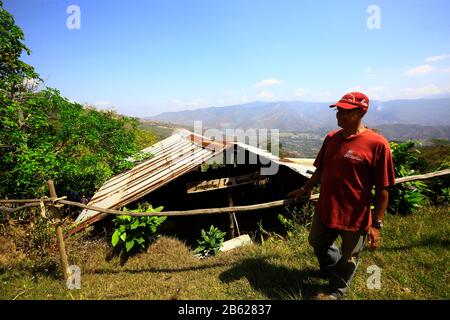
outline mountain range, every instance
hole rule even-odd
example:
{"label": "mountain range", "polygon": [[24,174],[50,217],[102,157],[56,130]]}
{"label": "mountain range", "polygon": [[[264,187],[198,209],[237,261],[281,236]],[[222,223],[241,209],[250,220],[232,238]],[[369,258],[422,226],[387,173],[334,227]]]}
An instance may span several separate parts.
{"label": "mountain range", "polygon": [[[210,128],[225,129],[240,128],[244,129],[257,128],[278,129],[282,131],[309,131],[324,128],[331,128],[336,127],[335,112],[328,107],[333,102],[280,101],[278,102],[253,102],[244,104],[221,107],[210,107],[201,109],[172,112],[166,112],[146,119],[155,120],[183,125],[193,126],[194,121],[201,120],[203,128]],[[398,100],[384,101],[371,101],[369,111],[365,117],[364,123],[372,127],[397,124],[428,126],[450,126],[450,98],[435,99]]]}

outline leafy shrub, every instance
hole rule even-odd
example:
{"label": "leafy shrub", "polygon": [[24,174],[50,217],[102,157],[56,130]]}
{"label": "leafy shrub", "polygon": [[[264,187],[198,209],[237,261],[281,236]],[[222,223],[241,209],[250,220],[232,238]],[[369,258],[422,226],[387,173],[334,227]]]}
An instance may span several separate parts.
{"label": "leafy shrub", "polygon": [[429,172],[437,170],[441,170],[439,168],[444,162],[450,163],[450,141],[446,139],[430,139],[428,145],[422,146],[419,148],[420,152],[419,156],[423,163],[421,170],[424,172]]}
{"label": "leafy shrub", "polygon": [[[118,115],[111,111],[97,111],[69,101],[53,89],[46,89],[36,93],[31,93],[21,101],[10,99],[7,95],[0,93],[0,101],[5,107],[0,108],[0,144],[8,146],[2,150],[4,154],[0,159],[1,178],[0,193],[13,198],[39,197],[47,194],[46,180],[54,179],[58,194],[68,194],[71,190],[90,195],[110,177],[133,165],[125,159],[136,151],[135,138],[135,130],[138,120]],[[22,122],[19,118],[20,113],[23,118]]]}
{"label": "leafy shrub", "polygon": [[12,240],[17,246],[18,250],[24,252],[28,255],[39,256],[44,256],[48,254],[48,249],[56,244],[55,226],[51,220],[43,219],[37,209],[33,208],[26,208],[28,209],[21,210],[9,215],[4,221],[0,221],[0,238],[4,237],[0,241]]}
{"label": "leafy shrub", "polygon": [[222,245],[225,237],[226,233],[221,231],[217,228],[211,225],[209,231],[201,230],[201,239],[197,241],[198,245],[194,252],[206,257],[206,256],[215,255]]}
{"label": "leafy shrub", "polygon": [[[432,202],[436,205],[446,205],[450,204],[450,176],[448,175],[446,176],[440,177],[437,179],[430,180],[429,184],[428,184],[431,191],[430,198]],[[450,161],[443,161],[440,165],[436,170],[450,169]]]}
{"label": "leafy shrub", "polygon": [[[111,238],[112,247],[121,246],[128,252],[132,250],[137,251],[144,251],[148,246],[156,237],[157,228],[168,218],[164,216],[146,216],[138,217],[127,215],[120,215],[113,220],[116,228]],[[148,202],[143,204],[139,204],[137,209],[133,210],[128,210],[125,206],[123,210],[133,212],[161,212],[164,207],[153,208]]]}
{"label": "leafy shrub", "polygon": [[[411,182],[399,184],[391,188],[388,207],[388,211],[395,214],[397,213],[408,214],[413,212],[424,205],[426,198],[425,193],[430,191],[427,188],[426,184],[420,181]],[[416,168],[421,164],[418,156],[420,152],[416,148],[417,142],[411,141],[407,142],[399,143],[391,142],[390,147],[392,152],[395,174],[397,178],[408,176],[416,174]]]}
{"label": "leafy shrub", "polygon": [[[257,233],[259,233],[259,238],[262,245],[265,245],[266,241],[268,243],[278,243],[284,241],[284,240],[283,236],[274,231],[266,230],[263,225],[261,219],[257,224],[258,229]],[[256,239],[257,235],[255,235]]]}
{"label": "leafy shrub", "polygon": [[279,222],[282,224],[286,231],[288,239],[292,239],[300,233],[302,232],[302,226],[309,227],[312,221],[315,206],[310,200],[306,204],[300,205],[285,206],[287,216],[279,213],[278,218]]}
{"label": "leafy shrub", "polygon": [[36,217],[34,226],[31,230],[29,237],[29,250],[36,250],[41,254],[45,254],[46,249],[54,243],[56,238],[54,226],[47,220],[41,219],[40,217]]}
{"label": "leafy shrub", "polygon": [[278,219],[283,226],[285,227],[287,234],[288,239],[292,239],[294,237],[297,232],[297,228],[298,224],[295,223],[293,219],[286,218],[286,217],[281,214],[278,214]]}

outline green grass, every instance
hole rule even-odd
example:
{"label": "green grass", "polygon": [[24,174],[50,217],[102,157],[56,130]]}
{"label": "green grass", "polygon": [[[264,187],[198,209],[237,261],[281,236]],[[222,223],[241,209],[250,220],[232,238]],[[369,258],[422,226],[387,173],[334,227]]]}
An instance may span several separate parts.
{"label": "green grass", "polygon": [[[109,258],[109,246],[105,241],[85,242],[75,239],[68,239],[67,249],[71,262],[81,267],[81,290],[67,290],[62,279],[56,250],[41,258],[28,259],[0,267],[0,299],[238,299],[311,299],[317,291],[325,287],[326,282],[313,276],[317,263],[312,251],[307,242],[307,229],[300,227],[296,238],[281,240],[277,237],[258,245],[254,244],[199,261],[184,243],[174,238],[160,237],[145,253],[130,257],[123,265],[118,257]],[[449,207],[429,207],[409,216],[387,216],[383,232],[382,247],[375,251],[365,250],[351,289],[346,299],[450,299],[449,247],[450,237]],[[381,290],[367,289],[366,282],[370,274],[366,273],[367,267],[374,264],[381,268]]]}

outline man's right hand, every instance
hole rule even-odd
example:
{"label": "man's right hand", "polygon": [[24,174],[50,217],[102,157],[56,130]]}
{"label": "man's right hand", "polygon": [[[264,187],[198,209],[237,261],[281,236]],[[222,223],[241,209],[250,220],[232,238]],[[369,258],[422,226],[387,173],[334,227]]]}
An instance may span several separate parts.
{"label": "man's right hand", "polygon": [[306,194],[306,195],[310,196],[311,192],[312,191],[305,188],[306,187],[302,187],[293,191],[288,194],[288,197],[293,199],[296,201],[300,200],[300,198]]}

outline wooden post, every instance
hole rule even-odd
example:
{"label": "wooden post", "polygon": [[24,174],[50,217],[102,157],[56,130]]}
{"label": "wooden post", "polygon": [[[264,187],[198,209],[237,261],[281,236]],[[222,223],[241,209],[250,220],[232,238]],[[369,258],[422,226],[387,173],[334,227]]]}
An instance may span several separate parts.
{"label": "wooden post", "polygon": [[[230,234],[231,238],[237,237],[236,236],[236,228],[238,229],[238,233],[240,236],[239,228],[237,224],[237,220],[235,214],[235,212],[231,212],[230,214],[229,212],[230,228]],[[228,191],[228,201],[229,207],[233,207],[234,206],[232,196],[232,192],[231,188],[228,188],[227,193]],[[233,171],[231,165],[234,169],[234,165],[227,164],[227,169],[228,177],[232,176]]]}
{"label": "wooden post", "polygon": [[[237,234],[240,236],[239,226],[238,225],[236,217],[235,212],[231,212],[229,215],[230,219],[230,224],[231,238],[237,237],[236,236],[236,230],[237,228]],[[232,197],[232,193],[231,188],[228,188],[228,197],[229,207],[233,207],[234,206]]]}
{"label": "wooden post", "polygon": [[[69,271],[68,266],[69,268],[68,260],[65,248],[62,226],[62,219],[60,209],[56,207],[52,207],[53,214],[55,218],[56,234],[59,252],[60,254],[61,265],[63,269],[63,274],[66,282],[69,276]],[[57,199],[56,191],[54,186],[54,182],[52,180],[48,180],[47,182],[50,195],[51,199]]]}

